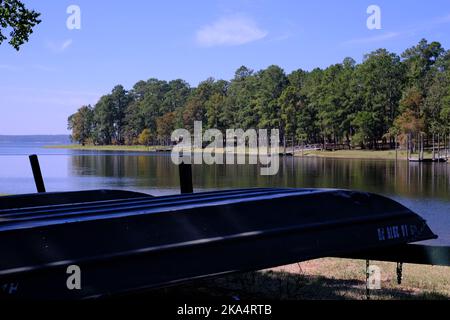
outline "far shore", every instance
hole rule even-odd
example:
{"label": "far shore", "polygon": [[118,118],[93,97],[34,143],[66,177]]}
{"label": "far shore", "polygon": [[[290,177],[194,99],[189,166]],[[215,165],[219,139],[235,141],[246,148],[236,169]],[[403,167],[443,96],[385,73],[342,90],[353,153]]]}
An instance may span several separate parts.
{"label": "far shore", "polygon": [[[407,152],[404,150],[379,150],[374,151],[368,150],[360,150],[356,149],[352,150],[325,151],[315,150],[296,151],[294,157],[312,157],[325,158],[348,159],[386,160],[407,160]],[[136,152],[171,152],[171,146],[153,146],[135,145],[131,146],[125,145],[107,145],[103,146],[97,145],[80,145],[75,144],[71,145],[63,145],[45,146],[45,148],[52,149],[61,149],[95,151],[113,151]],[[236,154],[243,154],[241,153],[257,155],[257,150],[247,149],[243,152],[236,152]],[[215,149],[217,154],[225,153],[225,148]],[[288,147],[287,152],[288,155],[292,155],[292,149]],[[431,153],[425,153],[425,158],[430,158],[432,157]],[[280,147],[280,154],[284,154],[284,149]],[[202,151],[194,149],[194,152],[200,152]]]}
{"label": "far shore", "polygon": [[126,145],[85,145],[74,144],[70,145],[54,145],[44,146],[44,148],[49,149],[60,149],[79,150],[102,151],[119,151],[140,152],[149,152],[163,150],[170,150],[170,147],[159,146],[155,146],[133,145],[132,146]]}

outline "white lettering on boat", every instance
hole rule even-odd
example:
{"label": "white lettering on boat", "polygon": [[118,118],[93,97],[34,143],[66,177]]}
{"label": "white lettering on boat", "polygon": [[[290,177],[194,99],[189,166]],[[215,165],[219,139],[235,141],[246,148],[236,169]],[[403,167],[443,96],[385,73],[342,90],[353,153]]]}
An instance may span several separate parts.
{"label": "white lettering on boat", "polygon": [[417,227],[414,225],[409,225],[411,226],[405,225],[390,225],[392,226],[388,226],[382,227],[377,229],[378,240],[380,241],[393,240],[405,238],[408,238],[410,235],[413,236],[417,233]]}

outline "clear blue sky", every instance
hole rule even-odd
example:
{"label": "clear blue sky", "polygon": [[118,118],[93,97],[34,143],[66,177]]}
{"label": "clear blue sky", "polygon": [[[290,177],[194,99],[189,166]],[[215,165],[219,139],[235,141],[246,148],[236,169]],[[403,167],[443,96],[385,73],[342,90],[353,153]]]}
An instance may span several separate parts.
{"label": "clear blue sky", "polygon": [[[364,54],[381,47],[399,53],[424,38],[441,42],[445,48],[450,49],[450,0],[413,1],[409,0],[341,0],[285,1],[281,0],[165,1],[132,0],[126,1],[86,0],[58,1],[24,0],[28,6],[41,12],[43,21],[19,53],[4,43],[0,48],[0,134],[66,134],[66,118],[82,105],[95,103],[99,96],[108,92],[118,83],[129,89],[135,82],[153,77],[168,80],[179,78],[185,79],[193,86],[210,76],[220,79],[230,79],[241,64],[257,70],[276,63],[288,72],[300,68],[309,70],[315,67],[325,67],[349,56],[360,62]],[[369,30],[366,25],[368,5],[379,5],[382,15],[382,30]],[[70,30],[66,28],[67,6],[77,4],[81,10],[81,30]]]}

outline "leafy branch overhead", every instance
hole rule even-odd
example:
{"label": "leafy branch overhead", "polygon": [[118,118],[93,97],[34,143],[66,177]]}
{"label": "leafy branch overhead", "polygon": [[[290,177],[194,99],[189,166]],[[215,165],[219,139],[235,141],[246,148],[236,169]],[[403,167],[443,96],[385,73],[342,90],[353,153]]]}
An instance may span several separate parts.
{"label": "leafy branch overhead", "polygon": [[42,21],[38,19],[41,14],[33,10],[28,10],[22,2],[17,0],[0,0],[0,46],[7,37],[5,34],[9,33],[9,44],[18,51],[22,45],[29,40],[29,36],[33,33],[33,28]]}

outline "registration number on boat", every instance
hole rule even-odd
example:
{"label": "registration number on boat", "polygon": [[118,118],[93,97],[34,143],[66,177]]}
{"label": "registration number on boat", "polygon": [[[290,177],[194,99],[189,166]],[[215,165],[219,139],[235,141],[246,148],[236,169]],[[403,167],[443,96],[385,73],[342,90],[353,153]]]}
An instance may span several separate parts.
{"label": "registration number on boat", "polygon": [[404,238],[409,238],[407,237],[414,236],[417,232],[417,227],[414,225],[392,225],[394,226],[390,226],[382,227],[377,229],[378,236],[378,240],[381,241],[392,240]]}

